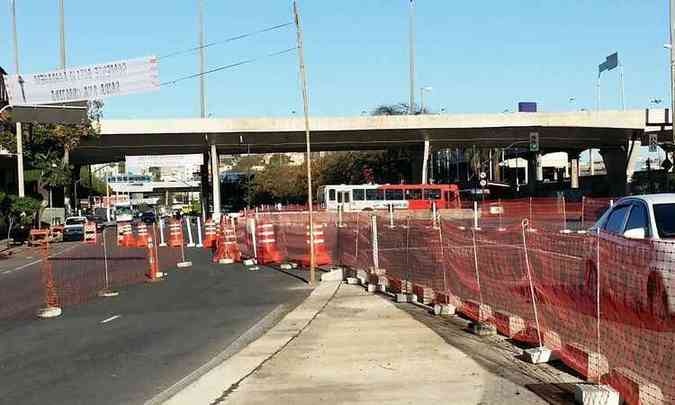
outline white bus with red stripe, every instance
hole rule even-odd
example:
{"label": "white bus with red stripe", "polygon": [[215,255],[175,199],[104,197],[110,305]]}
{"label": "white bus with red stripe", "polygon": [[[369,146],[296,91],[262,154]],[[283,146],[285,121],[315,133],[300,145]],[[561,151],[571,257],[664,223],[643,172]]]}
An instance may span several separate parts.
{"label": "white bus with red stripe", "polygon": [[435,184],[421,185],[398,184],[394,185],[382,185],[366,184],[364,185],[331,185],[321,186],[318,190],[318,199],[321,207],[327,210],[336,210],[341,206],[345,211],[384,210],[392,206],[396,209],[431,209],[435,201],[437,209],[460,208],[459,188],[454,184],[448,185]]}

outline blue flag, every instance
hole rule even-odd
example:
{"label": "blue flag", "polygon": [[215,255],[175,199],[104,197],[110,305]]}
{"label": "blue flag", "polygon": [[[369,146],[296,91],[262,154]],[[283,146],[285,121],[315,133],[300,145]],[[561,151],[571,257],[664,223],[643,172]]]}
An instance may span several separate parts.
{"label": "blue flag", "polygon": [[608,71],[613,69],[617,67],[618,65],[618,53],[614,53],[606,57],[606,61],[600,64],[599,67],[599,72],[597,73],[601,74],[604,71]]}

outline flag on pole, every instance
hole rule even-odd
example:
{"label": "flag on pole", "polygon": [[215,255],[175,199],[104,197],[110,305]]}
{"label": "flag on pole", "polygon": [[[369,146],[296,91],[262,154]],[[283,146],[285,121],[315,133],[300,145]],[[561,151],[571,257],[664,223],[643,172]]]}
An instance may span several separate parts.
{"label": "flag on pole", "polygon": [[599,66],[599,70],[598,74],[600,74],[604,71],[608,71],[613,69],[617,67],[618,65],[618,53],[616,52],[612,54],[608,56],[607,55],[605,62],[601,63]]}

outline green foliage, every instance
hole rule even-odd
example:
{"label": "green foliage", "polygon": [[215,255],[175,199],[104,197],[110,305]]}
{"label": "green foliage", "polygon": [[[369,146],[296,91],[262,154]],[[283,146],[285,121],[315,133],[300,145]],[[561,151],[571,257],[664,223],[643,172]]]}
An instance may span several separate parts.
{"label": "green foliage", "polygon": [[247,172],[251,171],[253,167],[258,166],[264,165],[264,159],[262,155],[244,155],[234,159],[234,166],[233,170],[236,172]]}
{"label": "green foliage", "polygon": [[40,201],[31,197],[19,197],[15,195],[11,195],[3,199],[0,205],[0,210],[6,216],[15,224],[30,225],[33,221],[35,216],[39,211],[41,206]]}

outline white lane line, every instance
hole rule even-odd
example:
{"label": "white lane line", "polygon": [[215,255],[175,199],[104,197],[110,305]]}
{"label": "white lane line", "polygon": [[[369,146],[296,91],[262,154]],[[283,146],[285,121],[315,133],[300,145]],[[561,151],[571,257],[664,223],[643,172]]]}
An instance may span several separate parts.
{"label": "white lane line", "polygon": [[[9,274],[13,272],[21,270],[39,263],[43,261],[45,259],[39,259],[34,261],[20,266],[16,268],[5,271],[1,273],[0,274]],[[70,247],[61,251],[48,256],[48,258],[56,257],[57,256],[67,252],[77,247],[78,247],[78,245],[74,245]]]}
{"label": "white lane line", "polygon": [[101,321],[100,323],[103,324],[110,322],[121,317],[121,315],[116,315]]}

